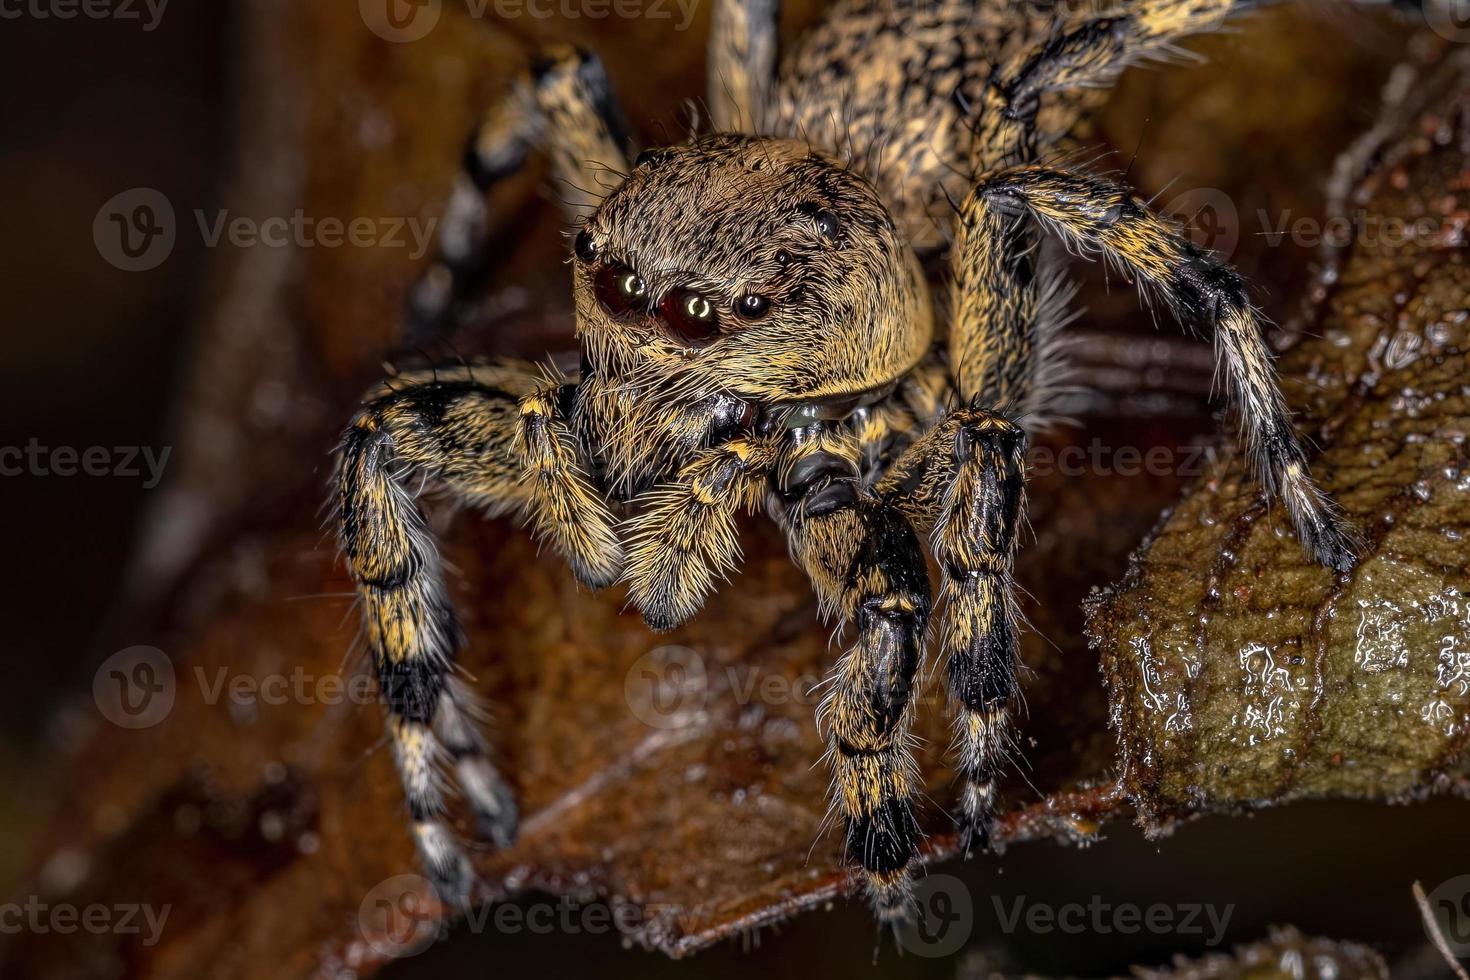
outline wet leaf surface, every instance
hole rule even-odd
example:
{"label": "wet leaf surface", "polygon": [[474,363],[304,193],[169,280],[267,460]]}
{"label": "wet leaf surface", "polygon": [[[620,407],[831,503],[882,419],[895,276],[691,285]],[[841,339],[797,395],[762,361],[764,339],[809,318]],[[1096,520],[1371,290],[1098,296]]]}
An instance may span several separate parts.
{"label": "wet leaf surface", "polygon": [[1386,980],[1390,975],[1388,967],[1380,956],[1368,947],[1355,943],[1303,935],[1293,927],[1274,929],[1268,938],[1236,949],[1229,955],[1216,954],[1196,959],[1180,958],[1169,968],[1160,970],[1136,968],[1133,975],[1142,980],[1291,980],[1307,975],[1318,977],[1350,977],[1362,980]]}
{"label": "wet leaf surface", "polygon": [[[6,943],[0,976],[242,977],[367,972],[418,945],[440,916],[417,873],[377,702],[358,648],[349,584],[319,519],[334,429],[392,349],[397,308],[415,264],[405,250],[299,250],[275,257],[259,250],[223,255],[176,455],[176,481],[157,513],[140,562],[137,610],[118,636],[155,638],[167,655],[132,649],[103,673],[96,696],[69,713],[67,794],[39,838],[24,893],[172,909],[156,944],[137,934],[27,933]],[[510,524],[436,514],[471,643],[462,664],[492,707],[496,755],[520,798],[525,821],[514,849],[477,855],[487,898],[528,889],[608,899],[631,938],[678,955],[846,893],[838,835],[823,829],[826,784],[810,689],[836,655],[807,586],[764,521],[746,522],[744,569],[689,627],[662,637],[648,633],[617,591],[590,597]],[[1018,570],[1027,598],[1025,760],[1009,780],[999,840],[1086,839],[1105,817],[1131,809],[1117,792],[1107,703],[1083,635],[1082,598],[1125,572],[1128,555],[1192,476],[1184,462],[1218,439],[1205,399],[1212,371],[1207,347],[1157,335],[1126,290],[1092,276],[1082,302],[1094,312],[1078,330],[1081,376],[1101,393],[1077,403],[1081,426],[1048,435],[1033,452],[1029,539]],[[242,33],[254,112],[245,112],[238,197],[264,214],[288,213],[304,199],[313,215],[431,216],[448,189],[464,128],[519,63],[523,40],[445,12],[445,26],[413,45],[388,45],[364,30],[349,6],[257,4]],[[1301,132],[1264,135],[1211,179],[1228,196],[1258,185],[1261,161],[1289,145],[1302,168],[1322,174],[1359,122],[1341,106],[1374,90],[1384,54],[1309,46],[1271,17],[1246,23],[1246,41],[1209,41],[1226,87],[1232,58],[1294,42],[1298,56],[1267,59],[1280,79],[1301,72],[1328,91]],[[559,227],[547,204],[521,204],[536,175],[496,193],[519,233],[487,295],[483,328],[455,341],[465,349],[540,353],[568,342]],[[637,40],[661,26],[609,21],[615,32],[580,39],[609,52],[611,72],[653,137],[702,70],[698,23],[684,45],[662,45],[656,74]],[[930,857],[951,853],[944,699],[934,670],[921,701]],[[1182,167],[1180,153],[1217,159],[1207,142],[1165,146],[1154,194]],[[1272,199],[1306,211],[1321,207],[1318,189],[1281,180]],[[1154,474],[1136,475],[1145,452],[1162,446],[1172,462]],[[1195,86],[1183,68],[1152,74],[1152,86]],[[1122,133],[1145,112],[1113,107],[1106,125]]]}
{"label": "wet leaf surface", "polygon": [[1470,476],[1465,442],[1470,423],[1467,221],[1465,60],[1460,55],[1414,79],[1375,140],[1360,144],[1345,166],[1367,172],[1344,183],[1347,196],[1332,207],[1356,228],[1333,254],[1309,298],[1304,339],[1280,360],[1300,423],[1321,448],[1314,467],[1360,529],[1364,544],[1360,567],[1340,578],[1306,563],[1279,515],[1266,511],[1237,458],[1215,467],[1150,537],[1122,584],[1093,601],[1089,629],[1103,660],[1125,787],[1150,829],[1202,809],[1330,795],[1402,798],[1435,789],[1463,788],[1462,752],[1470,727]]}

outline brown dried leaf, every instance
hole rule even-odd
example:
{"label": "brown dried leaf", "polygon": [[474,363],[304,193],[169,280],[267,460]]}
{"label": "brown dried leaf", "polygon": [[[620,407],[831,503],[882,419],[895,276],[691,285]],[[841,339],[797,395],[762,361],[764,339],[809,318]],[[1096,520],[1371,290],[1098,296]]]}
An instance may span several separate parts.
{"label": "brown dried leaf", "polygon": [[[449,524],[448,560],[464,572],[453,588],[471,640],[464,664],[494,708],[497,753],[526,813],[516,847],[480,858],[488,896],[518,889],[615,897],[638,906],[625,920],[635,938],[675,954],[828,900],[848,887],[837,834],[821,835],[827,780],[813,718],[813,686],[833,657],[808,586],[769,527],[752,520],[743,530],[748,553],[742,571],[692,624],[668,636],[651,636],[615,593],[587,596],[556,562],[538,559],[524,531],[464,514]],[[305,532],[247,539],[199,584],[220,597],[214,613],[174,660],[167,715],[153,727],[128,732],[105,726],[71,765],[80,778],[46,835],[39,891],[66,890],[74,904],[106,900],[173,906],[162,946],[145,948],[119,936],[21,936],[9,952],[54,967],[29,976],[70,975],[93,958],[122,957],[133,976],[192,976],[206,962],[222,977],[309,971],[336,963],[363,973],[387,955],[413,951],[420,937],[376,908],[429,900],[406,833],[402,801],[368,675],[355,661],[340,682],[339,668],[356,629],[349,600],[311,597],[341,594],[347,585],[330,544]],[[1101,701],[1090,667],[1068,662],[1033,632],[1025,653],[1038,675],[1028,687],[1030,781],[1011,784],[999,840],[1086,836],[1114,806]],[[1128,548],[1174,491],[1165,484],[1141,494],[1135,480],[1055,480],[1037,495],[1036,520],[1048,527],[1027,566],[1026,584],[1056,615],[1037,615],[1038,628],[1074,652],[1081,647],[1078,601],[1088,584],[1118,573]],[[949,799],[943,687],[931,683],[921,701],[928,791],[941,804]],[[932,855],[952,853],[947,817],[934,805],[925,811]],[[1074,526],[1101,502],[1113,517],[1106,532]]]}

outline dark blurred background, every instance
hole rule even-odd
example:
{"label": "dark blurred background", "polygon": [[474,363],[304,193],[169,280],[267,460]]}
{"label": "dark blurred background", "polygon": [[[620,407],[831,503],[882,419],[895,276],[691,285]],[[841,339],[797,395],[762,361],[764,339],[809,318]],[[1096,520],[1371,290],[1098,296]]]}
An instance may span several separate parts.
{"label": "dark blurred background", "polygon": [[[181,234],[168,261],[148,272],[123,271],[106,262],[93,243],[92,224],[104,201],[133,187],[155,187],[183,210],[217,206],[221,175],[230,152],[228,25],[229,2],[170,3],[156,20],[140,3],[137,19],[36,17],[20,4],[9,6],[0,26],[0,176],[8,191],[0,232],[0,261],[7,304],[4,355],[0,357],[0,447],[152,447],[157,454],[168,444],[177,383],[189,353],[190,328],[206,263],[201,236]],[[147,476],[25,476],[0,477],[7,554],[0,580],[8,629],[7,688],[13,694],[0,718],[0,757],[8,773],[26,774],[6,782],[9,807],[22,809],[40,797],[25,781],[40,778],[25,756],[54,713],[59,691],[86,689],[127,563],[142,509],[158,488],[146,489]],[[16,837],[6,833],[0,846],[0,869],[11,870],[16,859]]]}

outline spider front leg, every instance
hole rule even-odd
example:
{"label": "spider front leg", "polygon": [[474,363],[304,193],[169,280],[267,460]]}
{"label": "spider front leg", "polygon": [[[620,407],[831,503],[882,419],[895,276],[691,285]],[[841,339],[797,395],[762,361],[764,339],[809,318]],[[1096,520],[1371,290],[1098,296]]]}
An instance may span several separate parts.
{"label": "spider front leg", "polygon": [[1022,167],[1004,171],[982,181],[971,194],[975,202],[965,207],[990,208],[1011,216],[1030,214],[1077,249],[1114,261],[1160,295],[1183,327],[1201,330],[1212,329],[1226,371],[1230,394],[1241,415],[1244,442],[1262,485],[1282,499],[1304,550],[1318,562],[1337,571],[1348,571],[1355,563],[1353,535],[1334,502],[1321,491],[1309,473],[1307,449],[1294,428],[1261,329],[1260,318],[1248,299],[1241,276],[1185,237],[1150,210],[1124,186],[1101,178],[1038,167]]}
{"label": "spider front leg", "polygon": [[759,133],[775,77],[778,48],[779,0],[718,0],[714,8],[708,47],[707,93],[714,131]]}
{"label": "spider front leg", "polygon": [[[473,880],[472,867],[449,827],[441,769],[449,761],[474,814],[479,832],[503,847],[513,839],[517,815],[510,792],[487,757],[468,694],[451,681],[450,670],[464,638],[446,590],[437,547],[408,485],[415,475],[427,478],[456,498],[493,514],[528,509],[585,580],[606,583],[616,577],[620,559],[611,516],[586,480],[547,392],[556,386],[524,365],[496,364],[401,376],[376,390],[345,432],[336,467],[339,538],[361,602],[365,632],[388,713],[390,734],[418,848],[427,871],[442,895],[454,901],[466,898]],[[577,523],[572,530],[556,530],[559,521]]]}
{"label": "spider front leg", "polygon": [[913,907],[909,866],[921,836],[912,809],[921,784],[913,752],[911,697],[925,639],[931,600],[927,568],[918,538],[897,508],[867,492],[858,476],[858,443],[828,424],[821,423],[793,434],[774,480],[773,507],[786,530],[794,558],[809,575],[825,615],[837,614],[842,624],[857,627],[855,643],[839,660],[818,714],[833,772],[834,805],[846,821],[846,850],[863,868],[870,900],[879,919],[891,922],[907,918]]}
{"label": "spider front leg", "polygon": [[962,845],[967,856],[973,846],[986,847],[997,797],[996,780],[1005,761],[1011,733],[1010,703],[1018,688],[1017,624],[1019,616],[1014,597],[1013,571],[1017,529],[1023,510],[1025,434],[1015,423],[995,413],[971,408],[946,415],[898,459],[877,486],[877,493],[902,511],[916,528],[930,531],[931,550],[941,570],[943,606],[940,649],[947,664],[950,690],[958,705],[954,741],[960,786],[960,826]]}
{"label": "spider front leg", "polygon": [[487,239],[494,229],[485,195],[496,183],[521,169],[531,149],[540,147],[549,155],[558,194],[569,220],[577,220],[589,213],[626,174],[626,125],[603,66],[596,55],[565,45],[545,51],[516,82],[509,96],[482,120],[468,139],[462,175],[457,179],[441,220],[435,257],[421,274],[409,293],[408,328],[411,341],[428,338],[442,331],[484,277]]}

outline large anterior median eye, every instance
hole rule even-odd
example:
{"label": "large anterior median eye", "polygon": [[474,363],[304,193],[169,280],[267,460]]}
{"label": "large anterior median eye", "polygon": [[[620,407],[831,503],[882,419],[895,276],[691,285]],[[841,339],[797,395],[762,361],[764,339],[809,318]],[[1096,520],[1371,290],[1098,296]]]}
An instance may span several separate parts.
{"label": "large anterior median eye", "polygon": [[672,332],[681,339],[691,342],[706,341],[718,334],[719,323],[714,304],[702,294],[690,289],[671,290],[659,303],[658,314],[660,321]]}
{"label": "large anterior median eye", "polygon": [[615,316],[646,309],[648,298],[647,286],[643,279],[629,267],[618,263],[610,263],[597,270],[594,277],[594,289],[598,300],[607,311]]}

